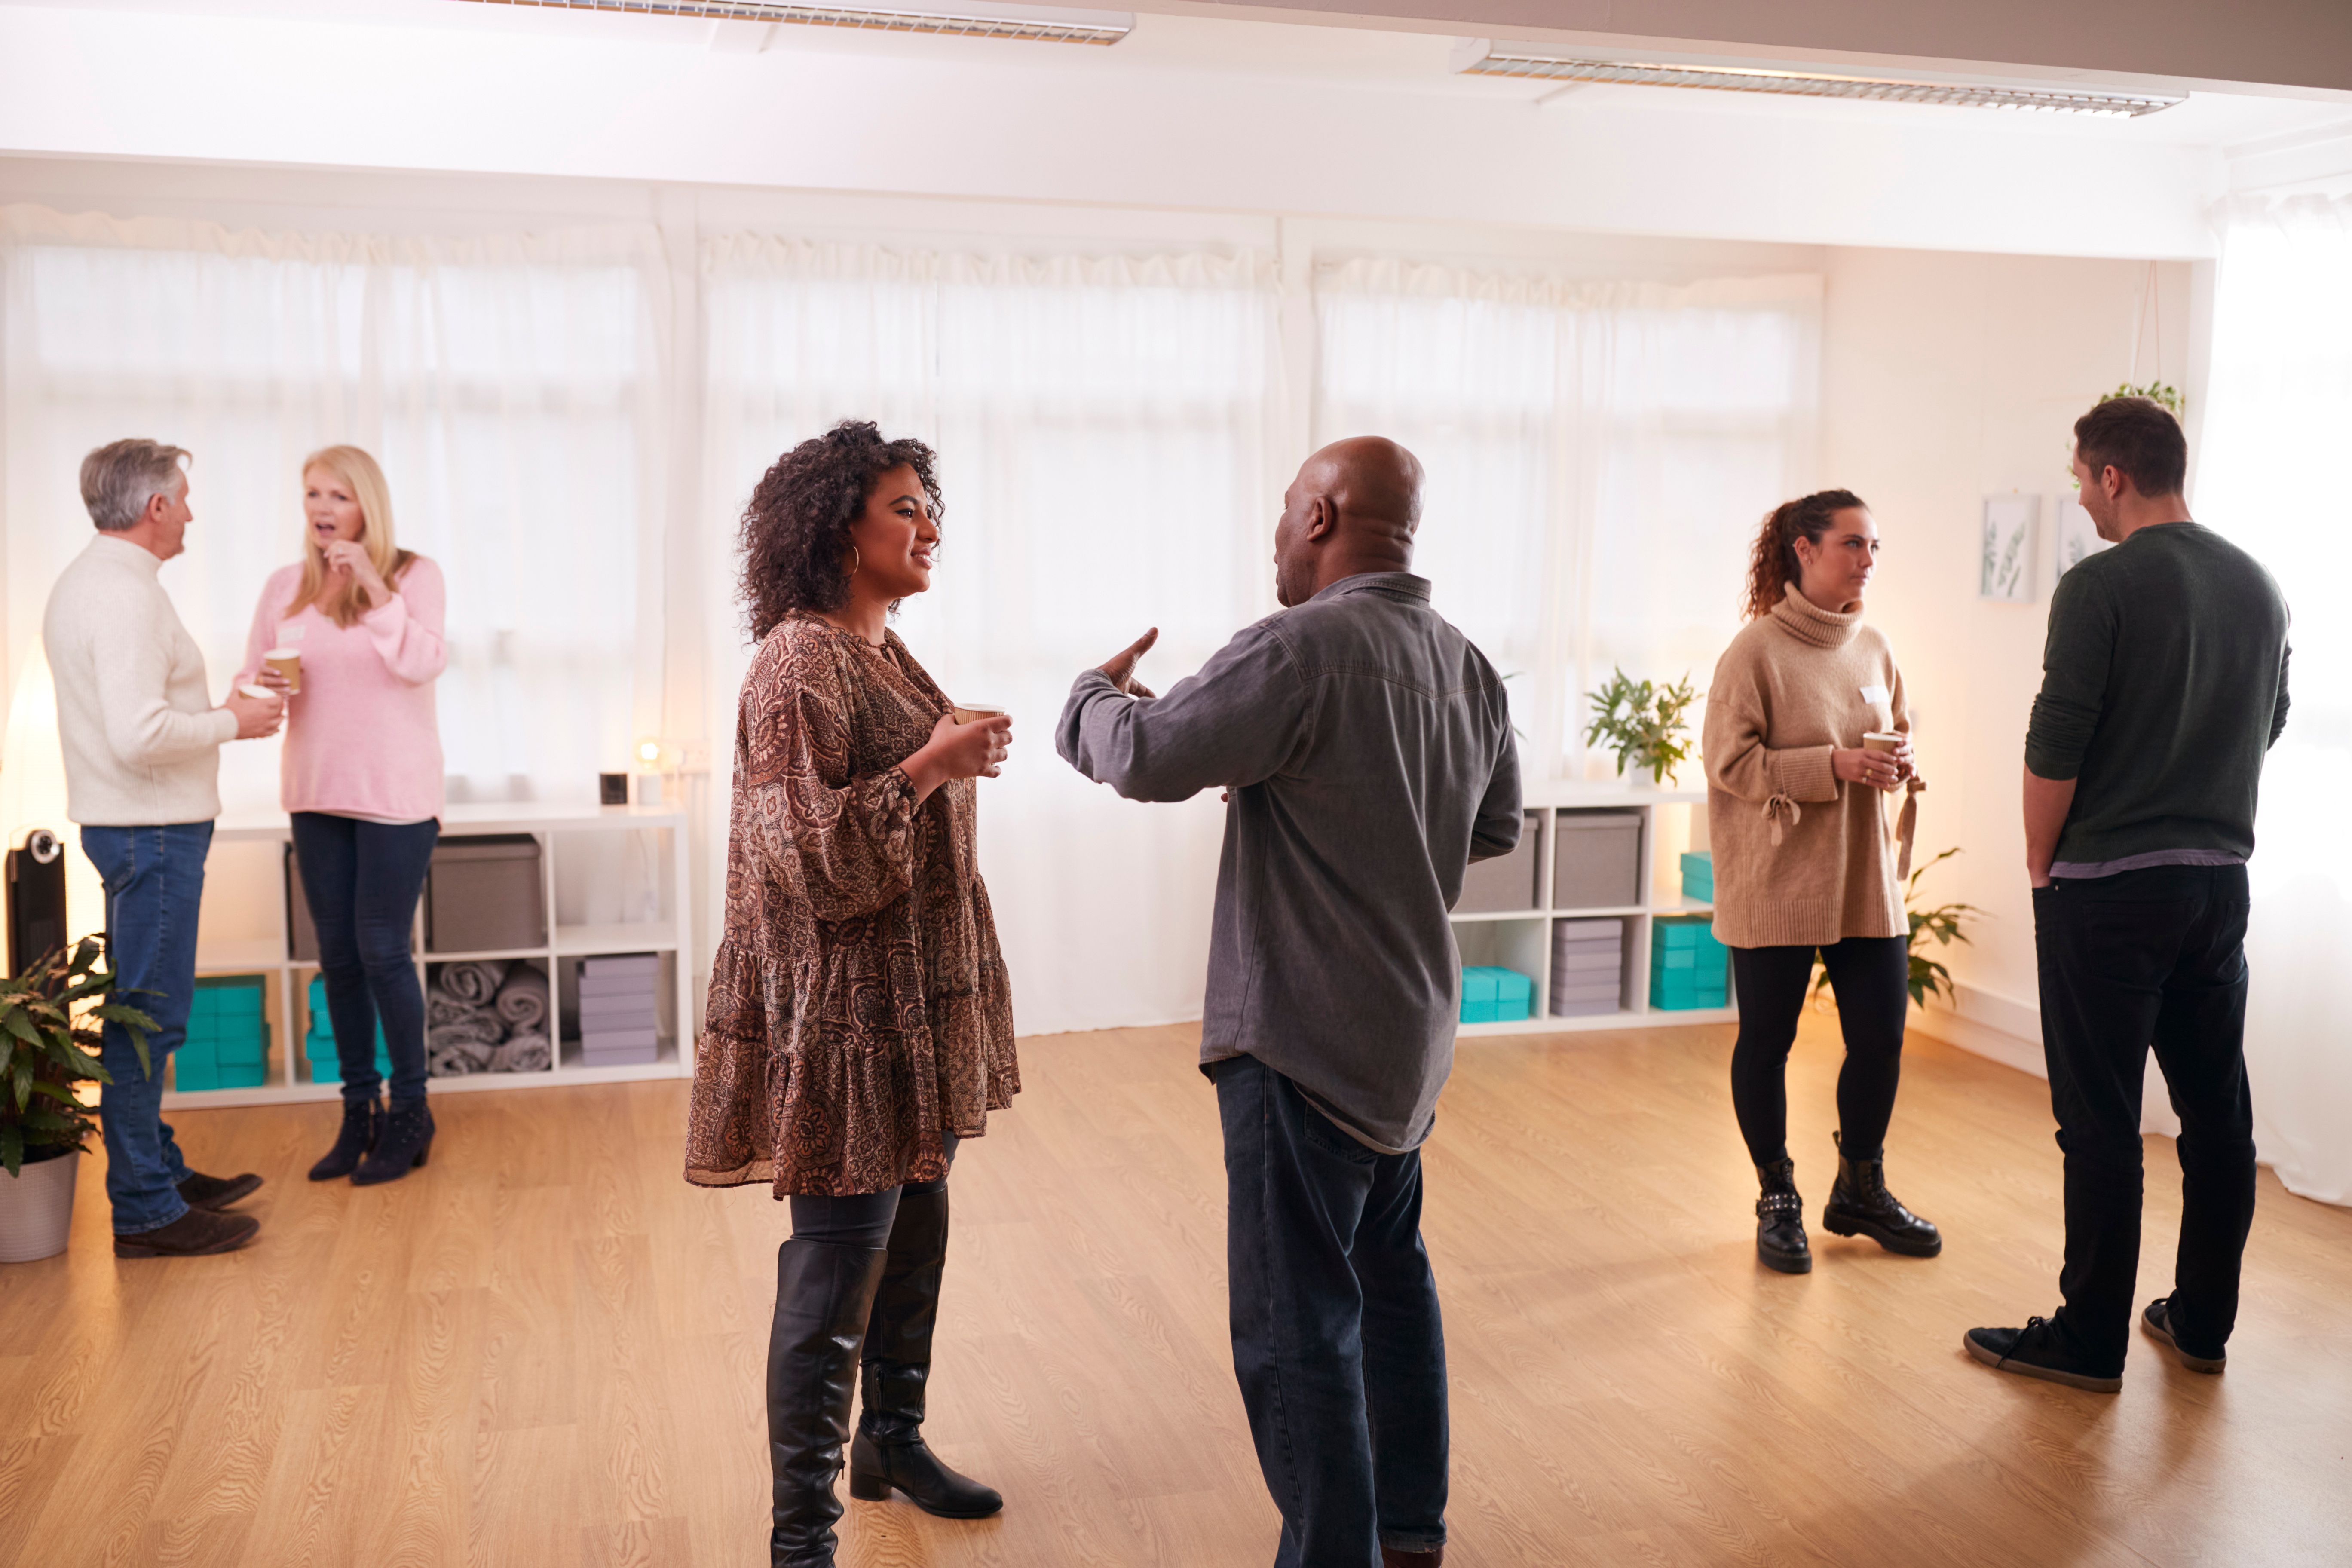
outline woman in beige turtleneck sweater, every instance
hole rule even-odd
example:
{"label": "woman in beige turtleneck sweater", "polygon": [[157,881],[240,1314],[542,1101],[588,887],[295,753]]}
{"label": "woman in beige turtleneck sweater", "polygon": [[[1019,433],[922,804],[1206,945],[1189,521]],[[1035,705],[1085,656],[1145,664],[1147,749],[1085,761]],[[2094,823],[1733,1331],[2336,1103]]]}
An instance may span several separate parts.
{"label": "woman in beige turtleneck sweater", "polygon": [[[1731,1065],[1735,1110],[1759,1176],[1759,1258],[1780,1272],[1808,1272],[1811,1261],[1786,1141],[1785,1068],[1818,952],[1836,996],[1846,1053],[1837,1089],[1839,1173],[1822,1220],[1834,1235],[1868,1235],[1892,1252],[1931,1257],[1941,1249],[1937,1229],[1897,1203],[1884,1185],[1883,1143],[1894,1104],[1907,1005],[1908,929],[1902,895],[1911,819],[1906,803],[1900,844],[1886,825],[1885,795],[1922,787],[1913,767],[1903,681],[1885,637],[1862,622],[1862,601],[1880,548],[1874,521],[1853,493],[1831,489],[1785,503],[1766,518],[1753,551],[1746,625],[1719,660],[1709,694],[1704,743],[1716,892],[1714,932],[1730,949],[1741,1022]],[[1891,731],[1906,737],[1890,752],[1864,749],[1865,731]]]}

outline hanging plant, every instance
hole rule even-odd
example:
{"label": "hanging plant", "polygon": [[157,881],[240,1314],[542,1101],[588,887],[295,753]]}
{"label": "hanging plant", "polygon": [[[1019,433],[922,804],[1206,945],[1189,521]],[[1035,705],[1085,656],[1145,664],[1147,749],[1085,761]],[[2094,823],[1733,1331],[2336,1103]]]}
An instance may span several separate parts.
{"label": "hanging plant", "polygon": [[1632,681],[1619,668],[1599,690],[1586,693],[1592,717],[1584,737],[1587,746],[1606,744],[1616,752],[1618,776],[1624,776],[1628,766],[1650,772],[1654,783],[1664,783],[1693,752],[1685,713],[1698,696],[1687,675],[1673,686]]}

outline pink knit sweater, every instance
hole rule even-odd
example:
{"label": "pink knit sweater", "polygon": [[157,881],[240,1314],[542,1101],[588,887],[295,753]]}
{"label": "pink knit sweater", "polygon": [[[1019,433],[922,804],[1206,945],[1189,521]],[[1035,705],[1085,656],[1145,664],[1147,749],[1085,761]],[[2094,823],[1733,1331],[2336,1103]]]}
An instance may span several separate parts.
{"label": "pink knit sweater", "polygon": [[281,802],[286,810],[326,813],[397,824],[438,817],[444,805],[444,770],[433,683],[446,667],[444,579],[435,563],[419,555],[397,582],[395,595],[343,629],[312,605],[287,616],[302,575],[299,563],[281,568],[268,578],[255,614],[238,680],[254,679],[268,651],[282,645],[301,654],[301,691],[290,698],[281,764]]}

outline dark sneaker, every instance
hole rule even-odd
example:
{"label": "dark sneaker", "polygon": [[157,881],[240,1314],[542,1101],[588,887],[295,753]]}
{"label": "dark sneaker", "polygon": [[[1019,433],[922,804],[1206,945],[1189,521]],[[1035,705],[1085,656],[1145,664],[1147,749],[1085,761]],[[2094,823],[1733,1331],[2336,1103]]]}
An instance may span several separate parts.
{"label": "dark sneaker", "polygon": [[2198,1373],[2218,1374],[2225,1370],[2226,1352],[2219,1352],[2210,1357],[2193,1353],[2179,1345],[2172,1333],[2169,1321],[2169,1297],[2155,1300],[2145,1309],[2141,1321],[2145,1331],[2174,1352],[2184,1366]]}
{"label": "dark sneaker", "polygon": [[2120,1374],[2104,1375],[2077,1363],[2051,1342],[2051,1324],[2036,1315],[2022,1328],[1974,1328],[1964,1336],[1964,1347],[1971,1357],[1999,1371],[2012,1373],[2093,1392],[2118,1393],[2123,1384]]}
{"label": "dark sneaker", "polygon": [[231,1251],[246,1245],[259,1231],[259,1222],[250,1215],[217,1213],[206,1208],[192,1207],[170,1224],[143,1232],[115,1237],[114,1256],[125,1258],[203,1256]]}
{"label": "dark sneaker", "polygon": [[227,1208],[257,1190],[263,1184],[263,1177],[249,1173],[226,1179],[193,1173],[176,1186],[184,1201],[194,1206],[217,1211]]}

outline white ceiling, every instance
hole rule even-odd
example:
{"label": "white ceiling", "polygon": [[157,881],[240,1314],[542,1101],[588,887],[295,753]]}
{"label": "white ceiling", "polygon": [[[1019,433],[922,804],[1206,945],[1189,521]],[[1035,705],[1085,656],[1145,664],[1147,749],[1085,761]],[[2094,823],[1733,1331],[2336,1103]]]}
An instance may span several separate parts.
{"label": "white ceiling", "polygon": [[43,6],[0,4],[0,152],[529,174],[1554,226],[1780,241],[2160,256],[2209,254],[2206,209],[2233,187],[2352,171],[2352,100],[2200,91],[2179,107],[2130,121],[1616,86],[1579,87],[1454,74],[1450,37],[1431,32],[1147,13],[1110,48],[580,13],[451,0],[89,0]]}

